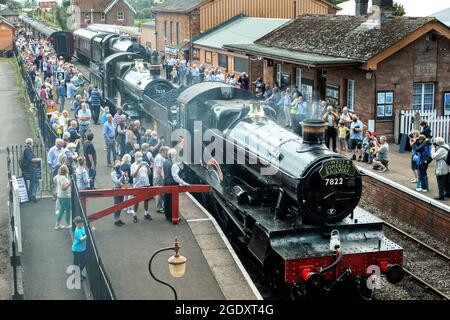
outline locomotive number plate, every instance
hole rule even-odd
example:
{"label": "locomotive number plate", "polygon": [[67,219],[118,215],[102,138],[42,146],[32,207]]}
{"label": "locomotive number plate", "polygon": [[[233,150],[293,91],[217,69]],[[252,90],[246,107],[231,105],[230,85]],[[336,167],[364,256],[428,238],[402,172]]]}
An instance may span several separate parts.
{"label": "locomotive number plate", "polygon": [[319,173],[322,179],[323,179],[330,176],[341,175],[345,175],[352,176],[356,173],[356,168],[351,160],[341,159],[331,159],[333,160],[324,161],[320,170]]}

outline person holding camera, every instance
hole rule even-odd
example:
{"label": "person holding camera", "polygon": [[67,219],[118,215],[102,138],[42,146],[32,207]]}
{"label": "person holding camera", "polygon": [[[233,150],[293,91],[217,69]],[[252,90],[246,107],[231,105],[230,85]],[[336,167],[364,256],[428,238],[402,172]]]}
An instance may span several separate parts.
{"label": "person holding camera", "polygon": [[387,142],[386,136],[382,136],[381,135],[379,143],[376,138],[374,139],[375,147],[374,154],[375,152],[376,156],[373,160],[373,167],[374,169],[378,168],[379,172],[384,172],[389,169],[388,168],[389,156],[389,146]]}
{"label": "person holding camera", "polygon": [[[133,188],[144,187],[150,187],[149,175],[151,174],[151,168],[148,162],[143,161],[143,156],[142,152],[138,151],[135,154],[135,162],[131,166],[131,175],[133,178]],[[148,207],[149,199],[144,200],[144,218],[147,220],[153,220],[151,216],[148,211]],[[139,207],[139,202],[134,207],[133,220],[134,224],[138,222],[137,215],[136,213]]]}
{"label": "person holding camera", "polygon": [[428,187],[428,182],[427,171],[429,163],[432,161],[431,154],[431,140],[424,135],[420,134],[417,140],[417,146],[416,151],[418,154],[418,181],[416,191],[428,192],[429,188]]}
{"label": "person holding camera", "polygon": [[422,120],[420,123],[420,125],[422,129],[420,133],[420,134],[424,135],[427,139],[432,139],[431,129],[426,120]]}
{"label": "person holding camera", "polygon": [[[357,158],[359,162],[362,160],[362,146],[363,136],[364,124],[361,122],[356,114],[353,114],[352,118],[352,122],[350,125],[350,150],[351,148],[353,154],[351,160],[356,160]],[[358,159],[357,157],[358,154]]]}
{"label": "person holding camera", "polygon": [[362,163],[363,162],[367,163],[371,165],[374,157],[375,144],[374,140],[376,140],[376,136],[375,138],[376,133],[368,130],[365,133],[365,137],[363,140],[363,153],[364,151]]}
{"label": "person holding camera", "polygon": [[431,154],[431,158],[436,161],[436,167],[435,172],[437,180],[439,195],[433,199],[440,200],[445,200],[446,193],[448,197],[450,192],[448,175],[449,171],[449,167],[446,161],[448,154],[449,150],[449,146],[447,145],[442,137],[437,137],[433,145],[434,149]]}
{"label": "person holding camera", "polygon": [[337,123],[339,120],[339,115],[334,112],[333,108],[330,104],[327,108],[327,112],[324,114],[322,118],[325,123],[327,123],[327,128],[325,132],[325,139],[327,148],[331,150],[330,145],[330,141],[332,141],[332,150],[337,153],[336,147],[337,127]]}
{"label": "person holding camera", "polygon": [[409,136],[409,144],[412,150],[411,157],[411,171],[412,169],[414,175],[414,179],[411,179],[410,183],[417,183],[418,179],[418,163],[417,159],[419,156],[416,150],[418,145],[416,142],[418,138],[419,134],[419,130],[414,130]]}

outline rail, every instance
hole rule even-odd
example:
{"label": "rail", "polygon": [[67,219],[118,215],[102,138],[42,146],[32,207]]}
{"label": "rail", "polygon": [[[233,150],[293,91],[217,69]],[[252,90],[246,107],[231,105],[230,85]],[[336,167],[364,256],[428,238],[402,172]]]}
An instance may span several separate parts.
{"label": "rail", "polygon": [[[446,255],[440,251],[426,244],[422,241],[402,230],[389,223],[384,221],[383,224],[390,229],[400,234],[415,243],[420,247],[424,248],[432,253],[433,256],[437,256],[445,262],[450,262],[450,257]],[[450,297],[440,290],[419,276],[408,269],[403,267],[404,272],[410,277],[410,279],[417,283],[436,296],[442,299],[446,300],[450,300]]]}

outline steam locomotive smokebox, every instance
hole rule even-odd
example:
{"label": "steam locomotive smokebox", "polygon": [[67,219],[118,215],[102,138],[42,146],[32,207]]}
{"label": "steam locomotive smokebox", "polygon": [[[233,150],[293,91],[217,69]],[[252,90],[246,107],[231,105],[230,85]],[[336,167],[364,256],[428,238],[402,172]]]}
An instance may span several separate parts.
{"label": "steam locomotive smokebox", "polygon": [[317,119],[307,119],[302,122],[301,123],[303,130],[303,143],[312,144],[320,144],[324,143],[326,123],[324,121]]}

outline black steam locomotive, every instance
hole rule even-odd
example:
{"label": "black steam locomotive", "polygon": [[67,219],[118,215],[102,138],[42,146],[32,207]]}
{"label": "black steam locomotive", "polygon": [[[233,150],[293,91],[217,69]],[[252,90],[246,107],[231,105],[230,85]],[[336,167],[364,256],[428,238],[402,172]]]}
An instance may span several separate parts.
{"label": "black steam locomotive", "polygon": [[115,53],[126,52],[138,53],[142,58],[149,59],[150,54],[146,48],[136,42],[136,40],[127,35],[122,35],[116,32],[112,29],[105,28],[91,29],[79,29],[73,32],[75,53],[80,61],[89,64],[90,62],[97,63],[104,61],[109,56]]}
{"label": "black steam locomotive", "polygon": [[[178,93],[170,83],[160,79],[152,67],[132,60],[137,56],[118,53],[103,64],[106,98],[113,102],[118,91],[123,101],[127,101],[144,123],[155,125],[166,137],[166,141],[172,141],[183,135],[185,143],[182,151],[189,181],[210,183],[212,191],[203,202],[219,223],[226,234],[235,239],[248,251],[262,272],[270,275],[289,290],[293,298],[304,298],[308,293],[323,294],[342,288],[351,288],[365,298],[371,295],[371,287],[366,281],[375,270],[384,273],[390,282],[395,283],[402,279],[403,249],[385,237],[382,230],[382,221],[357,207],[362,191],[361,174],[351,161],[325,148],[323,144],[324,124],[318,120],[305,120],[303,124],[303,139],[275,123],[274,109],[259,104],[250,92],[215,82],[207,82],[194,85]],[[173,129],[184,129],[171,137]]]}

